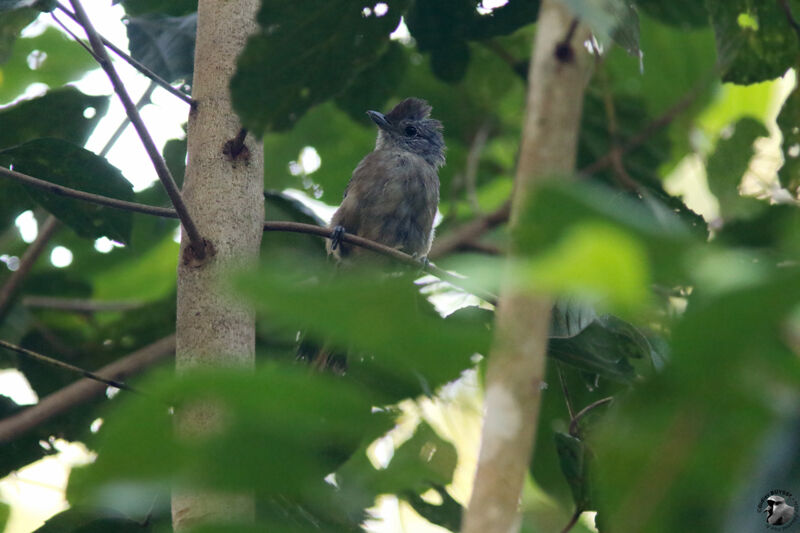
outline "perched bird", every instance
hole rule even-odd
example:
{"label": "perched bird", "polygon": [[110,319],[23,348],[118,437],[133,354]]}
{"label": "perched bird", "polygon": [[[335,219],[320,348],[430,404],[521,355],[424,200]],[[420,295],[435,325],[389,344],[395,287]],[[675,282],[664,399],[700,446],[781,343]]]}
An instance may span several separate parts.
{"label": "perched bird", "polygon": [[[327,244],[328,253],[344,263],[365,253],[360,248],[341,242],[344,233],[351,233],[400,250],[421,259],[425,259],[430,248],[433,236],[433,225],[439,201],[439,187],[438,170],[445,162],[445,146],[440,122],[429,117],[432,108],[423,100],[416,98],[406,98],[385,115],[376,111],[366,112],[379,129],[374,150],[363,158],[355,169],[346,189],[342,203],[333,216],[330,226],[334,231],[333,237]],[[336,351],[326,341],[320,346],[300,335],[297,357],[310,361],[314,367],[344,372],[347,367],[345,355]]]}
{"label": "perched bird", "polygon": [[419,258],[425,258],[430,248],[433,235],[433,224],[439,200],[439,187],[438,170],[445,162],[445,147],[440,121],[428,117],[432,108],[423,100],[416,98],[406,98],[385,115],[376,111],[366,112],[379,128],[375,149],[358,164],[346,188],[343,201],[333,217],[330,226],[336,233],[327,246],[329,254],[341,259],[360,254],[360,250],[341,241],[343,234],[347,232],[393,247]]}

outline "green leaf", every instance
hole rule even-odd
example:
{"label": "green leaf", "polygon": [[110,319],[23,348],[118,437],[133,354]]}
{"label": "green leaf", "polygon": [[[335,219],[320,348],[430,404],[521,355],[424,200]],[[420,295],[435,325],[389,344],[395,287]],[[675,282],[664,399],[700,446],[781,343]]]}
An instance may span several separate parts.
{"label": "green leaf", "polygon": [[145,533],[151,530],[151,527],[125,517],[116,513],[112,513],[107,510],[104,511],[78,508],[72,508],[55,515],[46,521],[44,525],[34,531],[34,533],[103,533],[111,531],[122,533]]}
{"label": "green leaf", "polygon": [[344,0],[316,0],[302,5],[275,0],[268,0],[263,3],[257,19],[261,30],[250,38],[245,49],[239,58],[237,71],[230,85],[234,107],[246,127],[260,137],[268,131],[281,131],[289,128],[310,108],[338,94],[351,82],[356,75],[381,57],[389,42],[389,34],[396,28],[407,5],[406,0],[394,0],[388,3],[388,11],[380,16],[373,12],[368,15],[362,13],[363,6]]}
{"label": "green leaf", "polygon": [[596,37],[602,40],[614,40],[630,54],[638,56],[639,48],[639,23],[637,13],[630,4],[623,0],[562,0],[578,18],[589,25]]}
{"label": "green leaf", "polygon": [[[772,79],[783,75],[796,61],[800,49],[797,36],[788,21],[780,2],[753,2],[749,0],[706,0],[716,37],[717,48],[721,63],[724,68],[723,81],[746,84]],[[786,0],[795,17],[800,11],[800,0]]]}
{"label": "green leaf", "polygon": [[59,87],[78,78],[96,66],[94,59],[84,50],[56,28],[48,27],[43,33],[35,37],[16,39],[11,57],[0,69],[0,103],[8,102],[14,99],[33,83],[43,83],[51,87]]}
{"label": "green leaf", "polygon": [[674,26],[684,30],[706,26],[709,24],[709,18],[704,3],[693,0],[673,0],[669,2],[664,2],[661,0],[636,0],[635,5],[650,16],[659,20],[660,22]]}
{"label": "green leaf", "polygon": [[[709,508],[720,509],[752,501],[754,506],[763,495],[758,488],[740,488],[741,475],[748,476],[759,449],[776,420],[786,411],[775,407],[785,400],[795,405],[800,381],[800,362],[784,341],[784,331],[800,303],[800,278],[792,268],[750,285],[722,293],[710,294],[699,291],[674,329],[669,367],[618,399],[591,441],[597,455],[596,502],[611,530],[623,532],[638,531],[661,533],[676,531],[690,515],[698,532],[719,529],[718,519],[707,512]],[[661,496],[648,507],[638,508],[633,502],[641,501],[641,495],[657,489]]]}
{"label": "green leaf", "polygon": [[748,218],[753,216],[766,207],[766,203],[755,199],[740,196],[738,188],[755,152],[753,144],[758,137],[768,137],[769,133],[762,123],[752,118],[746,117],[736,123],[734,133],[730,138],[720,140],[714,153],[709,159],[707,165],[707,179],[710,190],[717,197],[720,207],[720,213],[723,219]]}
{"label": "green leaf", "polygon": [[577,368],[622,383],[631,382],[636,376],[635,368],[631,363],[631,359],[651,359],[653,351],[645,336],[633,326],[611,315],[606,315],[593,322],[577,335],[570,338],[550,338],[548,345],[548,355]]}
{"label": "green leaf", "polygon": [[26,0],[3,0],[0,3],[0,13],[2,13],[0,20],[0,64],[5,63],[11,55],[14,44],[22,29],[35,20],[39,14],[38,10],[28,7],[30,3]]}
{"label": "green leaf", "polygon": [[562,471],[571,491],[576,508],[580,511],[592,510],[590,478],[589,473],[589,465],[591,458],[591,453],[585,442],[566,433],[556,432],[554,436],[556,449]]}
{"label": "green leaf", "polygon": [[782,147],[784,162],[779,174],[781,184],[795,194],[800,185],[800,91],[795,88],[785,101],[777,118],[777,122],[783,138]]}
{"label": "green leaf", "polygon": [[551,322],[549,334],[549,338],[569,338],[574,337],[583,331],[593,322],[597,319],[597,314],[593,308],[585,302],[579,300],[574,298],[565,298],[563,297],[556,300],[551,313]]}
{"label": "green leaf", "polygon": [[[459,377],[462,371],[472,366],[471,358],[474,353],[487,353],[490,337],[489,331],[479,322],[458,318],[446,319],[439,316],[421,296],[409,275],[385,279],[378,271],[366,269],[339,272],[331,278],[331,266],[323,264],[314,270],[310,261],[261,268],[259,272],[239,276],[235,281],[235,287],[262,312],[265,320],[306,331],[315,339],[325,339],[325,344],[348,352],[347,377],[370,388],[376,396],[375,404],[386,404],[422,394],[430,394],[442,385]],[[317,283],[308,281],[316,277],[323,280]]]}
{"label": "green leaf", "polygon": [[180,80],[191,80],[194,66],[194,53],[197,28],[197,17],[196,12],[179,17],[172,17],[161,15],[142,15],[128,18],[127,31],[131,55],[168,82]]}
{"label": "green leaf", "polygon": [[[0,151],[0,160],[5,165],[13,165],[15,170],[56,184],[127,201],[133,201],[132,186],[117,169],[93,153],[60,139],[37,139],[18,146]],[[98,238],[104,236],[123,243],[130,241],[132,218],[131,212],[113,209],[82,201],[60,197],[33,187],[25,187],[32,198],[83,237]]]}
{"label": "green leaf", "polygon": [[10,506],[6,503],[0,501],[0,529],[4,530],[9,518],[10,514]]}
{"label": "green leaf", "polygon": [[[100,504],[114,507],[120,499],[152,501],[151,488],[172,482],[179,486],[212,487],[218,490],[254,490],[264,495],[309,496],[326,487],[322,479],[341,465],[359,446],[372,418],[370,400],[359,387],[330,375],[310,374],[304,369],[290,366],[264,365],[254,373],[216,369],[212,372],[196,372],[177,378],[163,374],[140,385],[149,396],[130,396],[113,412],[104,417],[105,423],[99,436],[97,461],[78,475],[70,489],[76,498],[91,497]],[[221,427],[198,438],[184,438],[177,436],[165,404],[155,398],[167,400],[179,412],[205,405],[222,414]]]}
{"label": "green leaf", "polygon": [[70,86],[48,91],[45,95],[20,102],[10,107],[0,110],[0,121],[3,125],[0,135],[0,148],[5,148],[43,137],[58,138],[80,146],[84,144],[100,119],[105,115],[109,101],[108,96],[89,96]]}
{"label": "green leaf", "polygon": [[127,14],[131,16],[138,16],[146,14],[158,14],[178,17],[193,13],[197,11],[198,0],[175,0],[168,2],[164,2],[160,0],[121,0]]}

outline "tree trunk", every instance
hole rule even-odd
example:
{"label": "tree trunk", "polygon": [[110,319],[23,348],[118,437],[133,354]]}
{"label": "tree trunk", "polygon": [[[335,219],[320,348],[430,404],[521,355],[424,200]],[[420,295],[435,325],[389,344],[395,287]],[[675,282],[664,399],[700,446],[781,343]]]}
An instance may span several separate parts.
{"label": "tree trunk", "polygon": [[[517,509],[535,438],[540,400],[540,388],[543,382],[551,303],[549,298],[520,291],[511,279],[502,288],[496,315],[495,341],[488,362],[483,425],[478,465],[471,498],[464,518],[463,533],[508,533],[520,529]],[[529,72],[527,107],[511,212],[510,227],[513,233],[521,212],[538,183],[555,174],[569,174],[574,169],[583,95],[592,60],[583,44],[590,34],[558,0],[542,0]],[[512,241],[509,260],[513,261],[518,250]]]}
{"label": "tree trunk", "polygon": [[[260,142],[248,138],[244,150],[234,157],[224,147],[242,128],[230,102],[229,82],[235,70],[236,61],[249,35],[256,28],[255,17],[259,4],[258,0],[201,0],[199,4],[193,87],[193,98],[198,104],[190,114],[188,132],[188,162],[183,194],[190,213],[204,238],[212,244],[213,253],[201,262],[193,260],[188,250],[188,240],[183,236],[178,272],[176,367],[179,374],[196,368],[223,367],[253,368],[254,362],[255,323],[253,310],[227,294],[223,282],[228,271],[256,263],[258,254],[264,217],[263,186],[263,154]],[[172,494],[173,529],[180,531],[198,523],[247,521],[254,515],[254,503],[251,495],[194,491],[183,489]],[[202,434],[215,431],[218,413],[210,406],[201,406],[176,413],[176,430],[185,435]]]}

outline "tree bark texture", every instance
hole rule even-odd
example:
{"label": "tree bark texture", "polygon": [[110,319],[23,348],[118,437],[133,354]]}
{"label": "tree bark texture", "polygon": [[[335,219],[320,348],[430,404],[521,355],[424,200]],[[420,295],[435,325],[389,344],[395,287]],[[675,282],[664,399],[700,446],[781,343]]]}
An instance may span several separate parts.
{"label": "tree bark texture", "polygon": [[[263,155],[261,142],[246,138],[244,150],[236,156],[226,153],[226,144],[237,136],[241,128],[230,101],[229,82],[235,70],[237,57],[244,47],[248,36],[256,29],[255,16],[260,3],[256,0],[200,0],[198,10],[198,22],[192,95],[197,104],[190,114],[188,130],[188,159],[183,195],[191,215],[204,239],[210,242],[213,252],[201,262],[193,259],[185,233],[182,237],[178,270],[176,367],[179,374],[199,368],[228,367],[252,368],[254,364],[255,319],[253,310],[231,296],[224,286],[227,272],[256,263],[260,246],[264,216],[263,185]],[[173,527],[177,532],[199,523],[246,521],[254,515],[254,503],[250,494],[224,494],[183,489],[174,491],[172,503]],[[217,431],[218,414],[212,406],[199,405],[176,413],[176,432],[185,437]]]}
{"label": "tree bark texture", "polygon": [[[495,340],[488,361],[481,445],[473,490],[462,528],[463,533],[506,533],[519,531],[518,503],[531,456],[536,432],[552,302],[549,298],[520,291],[509,275],[512,270],[507,267],[496,313]],[[584,45],[590,34],[559,0],[542,0],[529,72],[526,111],[509,226],[514,229],[530,196],[540,182],[556,174],[568,174],[574,170],[584,91],[593,60]],[[519,251],[512,241],[508,264]]]}

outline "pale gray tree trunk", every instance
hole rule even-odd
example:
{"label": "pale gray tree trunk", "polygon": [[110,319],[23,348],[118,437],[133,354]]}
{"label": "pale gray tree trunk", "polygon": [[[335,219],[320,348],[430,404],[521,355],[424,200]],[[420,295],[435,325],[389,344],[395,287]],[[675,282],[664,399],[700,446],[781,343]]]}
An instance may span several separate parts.
{"label": "pale gray tree trunk", "polygon": [[[258,0],[200,0],[198,10],[198,23],[192,96],[198,104],[190,114],[188,133],[188,162],[183,193],[187,206],[202,236],[210,242],[213,252],[201,261],[191,260],[186,237],[182,238],[178,274],[176,369],[181,373],[204,367],[254,367],[255,322],[253,310],[231,297],[224,287],[225,276],[231,270],[254,264],[258,256],[264,217],[263,186],[263,155],[260,142],[247,138],[245,150],[235,158],[225,154],[225,145],[240,131],[240,123],[232,109],[228,84],[235,70],[236,60],[244,46],[248,35],[256,29],[255,17],[259,4]],[[194,491],[183,489],[173,493],[172,509],[174,530],[180,531],[198,523],[246,521],[255,514],[252,495]],[[216,431],[218,414],[211,405],[202,405],[176,413],[176,430],[188,436]]]}
{"label": "pale gray tree trunk", "polygon": [[[518,505],[535,438],[540,402],[540,389],[544,378],[551,300],[519,291],[519,287],[507,274],[505,286],[501,290],[496,316],[495,339],[488,362],[483,425],[477,471],[462,531],[466,533],[511,533],[519,530]],[[530,68],[526,112],[509,227],[513,230],[531,193],[542,180],[557,174],[564,175],[573,172],[584,91],[591,65],[591,57],[582,43],[590,36],[559,0],[542,0]],[[509,260],[513,262],[517,249],[512,241]],[[558,46],[567,44],[571,55]]]}

